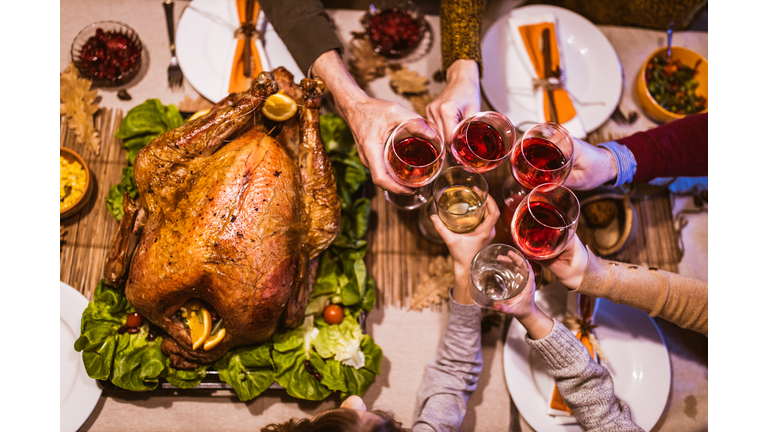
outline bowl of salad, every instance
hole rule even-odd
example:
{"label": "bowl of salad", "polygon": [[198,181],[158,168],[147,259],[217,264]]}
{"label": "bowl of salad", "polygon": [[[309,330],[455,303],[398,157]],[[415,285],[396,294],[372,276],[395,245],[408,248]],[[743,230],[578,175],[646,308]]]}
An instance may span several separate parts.
{"label": "bowl of salad", "polygon": [[708,62],[704,57],[697,53],[682,47],[672,47],[669,62],[666,58],[666,47],[661,47],[653,52],[644,62],[637,76],[635,90],[638,101],[644,112],[655,121],[663,123],[683,118],[688,115],[707,112],[708,108]]}

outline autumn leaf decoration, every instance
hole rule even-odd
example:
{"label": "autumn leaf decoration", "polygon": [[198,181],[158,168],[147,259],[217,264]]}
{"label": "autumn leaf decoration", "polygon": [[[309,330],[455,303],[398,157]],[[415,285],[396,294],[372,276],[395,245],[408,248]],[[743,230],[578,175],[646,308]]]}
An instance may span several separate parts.
{"label": "autumn leaf decoration", "polygon": [[99,107],[95,100],[97,96],[97,90],[91,90],[91,80],[81,77],[74,65],[71,63],[60,76],[60,113],[66,116],[69,126],[74,132],[77,144],[83,144],[97,156],[100,151],[100,136],[94,125],[94,116]]}

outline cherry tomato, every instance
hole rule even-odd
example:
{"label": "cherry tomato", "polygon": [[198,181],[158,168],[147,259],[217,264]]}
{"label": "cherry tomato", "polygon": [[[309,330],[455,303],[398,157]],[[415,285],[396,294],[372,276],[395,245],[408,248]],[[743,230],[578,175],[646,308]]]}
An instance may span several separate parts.
{"label": "cherry tomato", "polygon": [[140,314],[136,313],[132,313],[128,315],[126,323],[127,327],[134,328],[138,327],[142,324],[144,319],[143,318]]}
{"label": "cherry tomato", "polygon": [[333,325],[338,324],[343,321],[344,315],[343,310],[339,305],[331,304],[324,309],[323,316],[324,320],[329,324]]}

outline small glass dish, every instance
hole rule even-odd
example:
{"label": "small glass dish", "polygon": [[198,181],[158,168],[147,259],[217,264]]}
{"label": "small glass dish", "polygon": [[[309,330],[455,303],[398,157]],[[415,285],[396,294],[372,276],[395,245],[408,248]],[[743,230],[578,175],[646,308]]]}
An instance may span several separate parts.
{"label": "small glass dish", "polygon": [[99,21],[91,24],[80,31],[75,38],[71,46],[71,60],[82,76],[92,80],[93,86],[104,87],[112,87],[122,85],[133,79],[141,68],[143,46],[135,30],[123,23],[116,21]]}
{"label": "small glass dish", "polygon": [[370,40],[375,52],[387,58],[396,59],[402,58],[413,52],[423,39],[427,25],[422,12],[419,7],[410,0],[378,0],[370,5],[368,10],[361,20],[363,26]]}

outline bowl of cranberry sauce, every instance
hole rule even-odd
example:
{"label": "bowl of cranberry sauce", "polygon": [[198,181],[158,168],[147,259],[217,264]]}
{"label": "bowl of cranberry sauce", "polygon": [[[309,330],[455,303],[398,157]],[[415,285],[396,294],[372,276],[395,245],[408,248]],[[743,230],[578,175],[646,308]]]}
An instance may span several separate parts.
{"label": "bowl of cranberry sauce", "polygon": [[389,1],[383,0],[370,5],[368,11],[361,20],[375,50],[378,54],[390,58],[401,58],[412,52],[420,43],[424,35],[426,23],[421,10],[409,0],[405,1]]}
{"label": "bowl of cranberry sauce", "polygon": [[99,21],[91,24],[79,32],[72,43],[71,52],[72,61],[82,76],[91,79],[95,86],[108,87],[121,85],[126,83],[136,76],[141,66],[142,43],[134,30],[126,24],[115,21]]}

